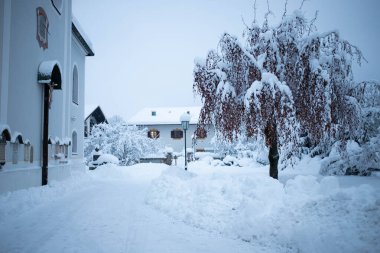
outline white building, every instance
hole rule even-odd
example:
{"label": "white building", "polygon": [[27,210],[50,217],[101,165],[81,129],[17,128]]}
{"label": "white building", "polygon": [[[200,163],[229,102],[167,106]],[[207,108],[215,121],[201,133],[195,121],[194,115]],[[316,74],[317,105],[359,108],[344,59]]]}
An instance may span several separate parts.
{"label": "white building", "polygon": [[100,106],[92,106],[86,105],[85,108],[84,130],[84,137],[87,137],[91,135],[92,130],[95,125],[102,123],[108,123],[107,119],[103,111]]}
{"label": "white building", "polygon": [[20,0],[16,1],[6,0],[0,0],[0,129],[1,133],[0,144],[0,192],[45,184],[47,180],[58,180],[69,176],[71,170],[83,168],[84,104],[84,92],[85,56],[94,56],[91,44],[72,14],[72,0]]}
{"label": "white building", "polygon": [[198,138],[193,138],[197,127],[201,107],[154,107],[150,108],[145,108],[141,110],[135,115],[129,119],[127,123],[130,125],[135,125],[141,128],[146,128],[148,137],[153,138],[158,138],[162,145],[173,148],[174,152],[180,152],[184,147],[184,134],[181,125],[180,118],[183,113],[189,113],[191,117],[189,124],[189,129],[186,131],[187,147],[194,147],[195,151],[203,151],[212,149],[211,139],[214,137],[214,130],[211,126],[206,132],[199,134]]}

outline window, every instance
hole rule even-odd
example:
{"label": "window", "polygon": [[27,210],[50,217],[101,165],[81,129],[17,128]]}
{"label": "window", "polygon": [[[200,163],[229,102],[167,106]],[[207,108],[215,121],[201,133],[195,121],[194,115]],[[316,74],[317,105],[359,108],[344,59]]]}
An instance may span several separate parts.
{"label": "window", "polygon": [[160,132],[156,129],[150,129],[148,132],[148,138],[156,139],[159,138]]}
{"label": "window", "polygon": [[64,146],[64,157],[67,158],[68,156],[68,146],[66,143]]}
{"label": "window", "polygon": [[63,1],[61,0],[52,0],[52,3],[57,12],[60,14],[62,13],[63,5]]}
{"label": "window", "polygon": [[77,133],[74,131],[72,134],[72,154],[77,154],[78,150],[77,149]]}
{"label": "window", "polygon": [[6,139],[4,135],[2,134],[1,133],[0,140],[0,166],[3,166],[6,162],[5,150],[6,146]]}
{"label": "window", "polygon": [[152,111],[151,114],[151,116],[156,116],[156,111]]}
{"label": "window", "polygon": [[183,137],[183,131],[180,129],[175,129],[171,131],[171,138],[176,139],[182,139]]}
{"label": "window", "polygon": [[199,139],[203,139],[207,138],[207,131],[203,128],[197,128],[197,130],[195,132],[196,138]]}
{"label": "window", "polygon": [[25,144],[24,147],[24,160],[25,162],[29,162],[30,160],[30,149],[31,145],[29,144]]}
{"label": "window", "polygon": [[33,163],[33,146],[30,146],[30,158],[29,156],[30,160],[30,163]]}
{"label": "window", "polygon": [[40,47],[42,47],[44,50],[48,48],[48,32],[49,24],[47,16],[43,8],[41,7],[39,7],[36,9],[37,13],[37,32],[36,37]]}
{"label": "window", "polygon": [[78,105],[79,103],[79,95],[78,78],[78,71],[76,66],[75,65],[73,70],[73,74],[72,97],[72,102]]}
{"label": "window", "polygon": [[13,148],[12,157],[12,162],[13,164],[17,164],[18,162],[18,154],[19,144],[20,143],[16,142],[12,144]]}

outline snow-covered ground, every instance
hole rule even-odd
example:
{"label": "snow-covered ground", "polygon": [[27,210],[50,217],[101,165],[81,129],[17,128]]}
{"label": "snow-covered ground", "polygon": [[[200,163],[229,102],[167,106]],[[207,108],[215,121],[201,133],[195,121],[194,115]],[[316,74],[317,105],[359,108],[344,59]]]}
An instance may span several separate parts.
{"label": "snow-covered ground", "polygon": [[316,175],[319,159],[305,159],[296,169],[279,173],[280,181],[268,178],[268,168],[243,160],[239,161],[240,166],[223,166],[206,156],[202,161],[190,163],[187,173],[182,168],[156,164],[140,164],[128,167],[105,165],[87,173],[73,174],[72,178],[63,182],[54,182],[49,185],[0,195],[0,252],[133,252],[312,252],[380,252],[380,177],[323,177]]}

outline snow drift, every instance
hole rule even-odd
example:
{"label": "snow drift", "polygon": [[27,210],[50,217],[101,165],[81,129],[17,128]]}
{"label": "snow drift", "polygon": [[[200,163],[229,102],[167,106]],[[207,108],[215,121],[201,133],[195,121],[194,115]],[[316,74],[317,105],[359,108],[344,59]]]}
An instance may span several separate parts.
{"label": "snow drift", "polygon": [[175,167],[171,167],[152,183],[146,202],[173,217],[184,222],[211,232],[221,233],[234,238],[238,238],[264,248],[277,248],[279,252],[375,252],[379,248],[380,244],[378,240],[380,232],[375,224],[379,224],[380,218],[380,197],[370,185],[361,185],[357,187],[341,188],[337,177],[326,177],[321,180],[314,176],[297,176],[283,184],[278,181],[263,175],[244,174],[208,173],[194,174]]}

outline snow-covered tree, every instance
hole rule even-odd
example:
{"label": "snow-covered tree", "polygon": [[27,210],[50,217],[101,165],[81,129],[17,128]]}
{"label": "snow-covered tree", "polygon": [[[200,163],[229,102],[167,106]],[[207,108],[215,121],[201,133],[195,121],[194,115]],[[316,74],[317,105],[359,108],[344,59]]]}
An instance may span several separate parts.
{"label": "snow-covered tree", "polygon": [[[300,10],[295,11],[290,15],[284,14],[279,25],[270,28],[268,20],[269,9],[265,21],[261,27],[255,22],[244,31],[244,45],[235,37],[227,33],[223,34],[218,46],[218,50],[211,50],[204,61],[196,60],[194,71],[194,91],[200,95],[203,101],[203,105],[200,116],[200,127],[214,123],[218,135],[230,140],[243,133],[249,138],[258,139],[266,138],[266,143],[270,149],[270,157],[276,157],[278,143],[282,162],[299,154],[300,135],[315,154],[328,153],[333,142],[340,139],[343,146],[346,139],[357,137],[361,122],[359,102],[350,94],[354,85],[352,66],[354,59],[360,64],[363,57],[359,49],[341,38],[337,32],[315,33],[314,20],[308,21]],[[273,166],[277,163],[273,160]]]}
{"label": "snow-covered tree", "polygon": [[363,132],[360,139],[358,139],[358,143],[368,142],[370,138],[374,137],[379,134],[380,122],[380,83],[373,81],[365,81],[360,83],[352,90],[352,94],[358,101],[361,107],[362,113],[361,113],[363,125]]}
{"label": "snow-covered tree", "polygon": [[104,123],[95,125],[90,136],[85,141],[85,148],[84,152],[88,162],[92,160],[92,154],[96,147],[98,147],[102,153],[112,154],[117,157],[122,165],[130,165],[139,162],[140,157],[149,154],[156,153],[159,148],[159,141],[148,138],[146,134],[146,130],[140,130],[135,126],[129,126],[119,117],[114,117],[109,120],[109,124]]}

